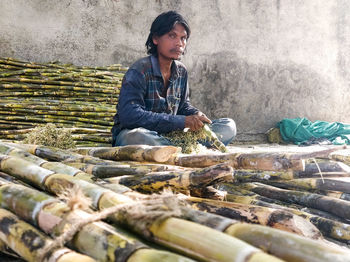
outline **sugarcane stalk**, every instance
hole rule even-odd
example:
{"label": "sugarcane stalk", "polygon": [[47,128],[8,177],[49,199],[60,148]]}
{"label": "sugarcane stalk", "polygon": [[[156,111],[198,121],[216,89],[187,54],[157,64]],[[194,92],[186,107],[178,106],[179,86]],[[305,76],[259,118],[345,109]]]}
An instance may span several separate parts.
{"label": "sugarcane stalk", "polygon": [[318,178],[322,177],[326,178],[327,177],[331,178],[336,177],[350,177],[350,173],[344,168],[348,167],[345,164],[341,165],[343,163],[335,163],[331,167],[332,171],[326,171],[328,166],[327,164],[325,169],[323,164],[320,168],[322,173],[319,173],[319,171],[314,172],[312,168],[307,168],[308,164],[306,164],[307,171],[294,171],[290,170],[284,171],[272,171],[250,170],[245,169],[239,170],[234,170],[235,180],[242,182],[254,182],[265,181],[290,180],[294,181],[300,178]]}
{"label": "sugarcane stalk", "polygon": [[255,246],[258,246],[264,250],[268,250],[270,253],[287,261],[301,262],[302,261],[308,262],[315,261],[313,262],[324,261],[350,261],[348,251],[325,244],[319,241],[301,237],[295,234],[279,230],[273,230],[273,228],[267,228],[263,226],[244,224],[243,223],[230,226],[225,232]]}
{"label": "sugarcane stalk", "polygon": [[7,90],[5,89],[0,91],[0,97],[16,96],[25,97],[38,97],[43,96],[43,97],[47,96],[60,97],[73,97],[90,98],[104,100],[108,99],[112,99],[117,100],[119,96],[118,94],[106,94],[100,93],[94,97],[95,93],[83,92],[68,91],[60,90],[47,90],[49,91],[43,90],[38,91],[34,90],[27,90],[23,89]]}
{"label": "sugarcane stalk", "polygon": [[[110,137],[110,133],[106,130],[97,129],[81,128],[64,128],[61,130],[66,131],[70,131],[70,133],[77,134],[79,137],[80,135],[82,140],[83,139],[85,134],[88,138],[89,137],[88,135],[90,135],[90,137],[94,137],[94,136],[90,134],[94,134],[92,133],[100,133],[98,132],[102,133],[100,134],[103,138]],[[15,129],[1,130],[2,125],[0,123],[0,135],[7,135],[26,134],[34,130],[32,129],[34,128],[28,128],[26,127],[22,129]],[[7,125],[3,125],[7,128],[10,127]]]}
{"label": "sugarcane stalk", "polygon": [[291,169],[295,171],[301,171],[305,169],[305,159],[313,157],[324,157],[329,155],[333,152],[342,149],[343,147],[336,146],[331,148],[319,150],[319,151],[308,153],[303,152],[291,153],[284,153],[276,152],[268,153],[264,152],[250,153],[235,153],[217,154],[205,155],[205,154],[185,156],[178,156],[175,158],[170,160],[169,163],[182,166],[195,167],[204,167],[224,162],[230,162],[235,169],[248,169],[274,171],[286,170]]}
{"label": "sugarcane stalk", "polygon": [[43,66],[35,64],[22,62],[13,61],[6,59],[8,60],[2,59],[0,59],[0,63],[2,64],[15,66],[19,67],[36,68],[46,68],[46,66]]}
{"label": "sugarcane stalk", "polygon": [[189,197],[187,200],[201,210],[231,218],[247,222],[265,225],[304,236],[313,239],[320,239],[321,235],[318,229],[308,221],[287,211],[269,208],[237,203],[220,201],[213,200],[193,197]]}
{"label": "sugarcane stalk", "polygon": [[[63,103],[72,102],[82,103],[93,102],[97,102],[102,104],[103,105],[107,104],[114,105],[118,102],[118,97],[97,97],[91,96],[79,97],[75,96],[71,97],[62,96],[60,97],[52,97],[53,100],[59,100],[65,102]],[[32,97],[32,95],[28,96],[22,96],[20,99],[28,101],[35,99],[35,100],[40,99],[51,99],[46,96],[40,97]],[[12,92],[7,96],[6,94],[6,99],[15,99],[19,97]],[[3,96],[2,99],[4,99]]]}
{"label": "sugarcane stalk", "polygon": [[337,151],[330,154],[330,158],[337,161],[341,161],[348,165],[350,165],[350,149],[345,149],[343,150]]}
{"label": "sugarcane stalk", "polygon": [[350,201],[350,195],[349,193],[345,193],[337,191],[331,191],[317,190],[316,193],[317,193],[328,196],[335,198],[338,198],[344,200]]}
{"label": "sugarcane stalk", "polygon": [[[28,261],[32,261],[35,262],[40,260],[41,256],[40,250],[51,243],[52,243],[52,240],[36,229],[23,221],[19,220],[14,214],[4,209],[0,209],[0,239],[8,245],[12,249],[22,257]],[[95,260],[85,255],[80,254],[66,248],[59,248],[46,255],[44,261],[76,261],[93,262]]]}
{"label": "sugarcane stalk", "polygon": [[294,173],[292,170],[282,171],[271,171],[251,170],[243,169],[241,170],[234,170],[234,173],[235,181],[243,182],[256,181],[263,181],[267,180],[271,181],[280,180],[289,180],[294,179]]}
{"label": "sugarcane stalk", "polygon": [[88,141],[94,142],[105,143],[103,144],[111,145],[112,141],[112,137],[111,136],[107,137],[99,136],[97,135],[93,136],[95,135],[77,134],[73,134],[72,137],[74,140],[75,141],[79,141],[90,142]]}
{"label": "sugarcane stalk", "polygon": [[70,117],[65,117],[64,119],[57,117],[51,116],[49,115],[40,117],[24,116],[17,116],[19,115],[11,116],[6,116],[0,115],[0,119],[2,120],[13,121],[24,121],[25,123],[29,122],[34,123],[54,123],[73,124],[79,127],[79,126],[84,127],[99,127],[104,126],[106,129],[106,125],[108,127],[112,126],[112,122],[95,120],[93,119],[80,118]]}
{"label": "sugarcane stalk", "polygon": [[14,70],[0,73],[0,77],[6,77],[18,75],[23,75],[28,74],[30,75],[35,74],[37,75],[42,74],[46,72],[48,73],[51,72],[51,73],[53,72],[61,74],[69,72],[68,70],[63,70],[65,69],[60,70],[54,69],[34,69],[28,68],[26,69]]}
{"label": "sugarcane stalk", "polygon": [[37,145],[28,144],[24,144],[6,143],[6,145],[12,146],[28,152],[39,157],[46,159],[50,161],[69,162],[74,163],[78,162],[85,163],[98,164],[96,163],[103,164],[115,164],[114,161],[99,159],[91,156],[83,155],[70,151],[52,147]]}
{"label": "sugarcane stalk", "polygon": [[[82,115],[76,114],[78,115],[72,114],[61,115],[59,114],[51,114],[53,115],[48,114],[46,114],[50,112],[36,112],[36,116],[40,119],[40,118],[45,119],[49,118],[50,119],[55,119],[74,120],[82,122],[89,122],[97,124],[105,125],[109,125],[111,123],[106,121],[111,121],[112,117],[102,117],[96,116],[100,118],[98,119],[100,120],[90,119],[88,115],[80,114]],[[8,111],[0,111],[0,115],[15,115],[15,117],[21,118],[24,114]],[[34,118],[25,118],[28,119],[36,119]],[[30,113],[30,109],[29,112],[27,113]]]}
{"label": "sugarcane stalk", "polygon": [[140,163],[132,161],[121,161],[123,162],[117,161],[119,162],[109,163],[107,164],[102,162],[102,164],[90,164],[79,162],[64,162],[68,165],[81,170],[87,173],[92,175],[97,178],[104,178],[120,176],[127,175],[144,175],[148,173],[156,172],[171,171],[183,171],[187,169],[185,168],[175,166],[151,163]]}
{"label": "sugarcane stalk", "polygon": [[[116,87],[121,87],[122,82],[120,78],[122,78],[122,76],[117,77],[119,76],[110,77],[108,78],[104,76],[102,77],[95,77],[92,75],[88,76],[90,75],[83,76],[79,73],[71,74],[56,74],[44,73],[40,75],[50,77],[51,80],[58,81],[62,81],[88,82],[92,82],[106,84],[115,84]],[[121,75],[123,74],[118,74]]]}
{"label": "sugarcane stalk", "polygon": [[86,128],[78,128],[73,127],[69,128],[64,128],[70,130],[71,133],[73,134],[77,133],[84,134],[94,134],[98,133],[102,135],[110,135],[110,131],[108,129],[108,131],[104,129],[100,129]]}
{"label": "sugarcane stalk", "polygon": [[168,161],[175,153],[179,152],[179,148],[172,146],[158,146],[136,145],[130,145],[126,146],[104,148],[80,149],[73,150],[80,154],[93,156],[99,158],[117,161],[130,160],[142,162],[143,161],[159,162],[162,163]]}
{"label": "sugarcane stalk", "polygon": [[79,92],[76,96],[74,92],[68,95],[66,94],[68,93],[61,95],[57,95],[53,92],[46,94],[43,92],[23,92],[15,91],[17,92],[11,91],[13,92],[0,91],[0,95],[1,99],[5,99],[3,98],[6,97],[6,99],[15,99],[19,97],[21,97],[21,99],[29,100],[34,99],[47,99],[48,96],[52,96],[52,99],[64,101],[64,102],[69,101],[73,102],[75,101],[79,101],[79,103],[85,102],[96,102],[105,104],[109,104],[113,105],[117,104],[118,100],[118,95],[110,96],[92,96],[79,94]]}
{"label": "sugarcane stalk", "polygon": [[1,64],[0,65],[0,69],[2,70],[6,69],[9,70],[7,69],[12,70],[19,70],[22,68],[18,67],[9,65]]}
{"label": "sugarcane stalk", "polygon": [[203,127],[203,131],[206,136],[206,142],[212,147],[218,150],[223,153],[228,152],[228,151],[224,144],[218,139],[216,135],[210,128],[206,123]]}
{"label": "sugarcane stalk", "polygon": [[32,124],[28,123],[23,123],[19,124],[13,123],[14,122],[9,123],[5,121],[6,122],[0,120],[0,128],[3,132],[5,130],[3,129],[12,130],[29,129],[33,126]]}
{"label": "sugarcane stalk", "polygon": [[67,163],[68,166],[74,167],[94,176],[94,177],[101,178],[105,178],[119,176],[130,175],[134,175],[138,176],[140,175],[144,175],[150,172],[152,172],[151,168],[144,168],[132,167],[129,165],[95,165],[83,163],[80,162],[76,163],[72,162],[74,163]]}
{"label": "sugarcane stalk", "polygon": [[272,181],[267,184],[274,186],[287,189],[305,190],[309,191],[322,190],[336,191],[344,193],[350,193],[350,177],[334,177],[332,178],[310,178],[296,179],[288,181]]}
{"label": "sugarcane stalk", "polygon": [[258,153],[254,154],[246,154],[238,155],[235,159],[236,163],[234,163],[234,168],[244,169],[248,169],[254,167],[254,169],[267,170],[285,170],[289,169],[298,170],[304,170],[304,161],[301,159],[293,159],[294,155],[290,155],[286,154],[286,155],[262,153],[262,154]]}
{"label": "sugarcane stalk", "polygon": [[233,168],[238,169],[248,169],[269,170],[273,170],[275,171],[291,169],[296,170],[304,170],[304,161],[301,159],[291,159],[294,155],[281,154],[277,153],[248,153],[244,154],[236,153],[224,153],[222,154],[205,154],[182,156],[177,156],[176,158],[169,160],[169,163],[181,166],[190,167],[205,167],[225,162],[229,162]]}
{"label": "sugarcane stalk", "polygon": [[12,109],[6,108],[6,110],[0,110],[0,114],[6,114],[7,111],[9,115],[10,114],[18,114],[16,115],[30,114],[49,115],[66,116],[70,116],[89,117],[100,117],[105,120],[110,119],[111,115],[110,112],[91,112],[71,111],[57,111],[47,110],[27,109],[19,109],[21,108]]}
{"label": "sugarcane stalk", "polygon": [[311,193],[291,190],[282,189],[259,183],[247,183],[243,185],[245,189],[246,188],[261,195],[271,198],[280,200],[291,203],[295,203],[325,211],[343,218],[348,219],[350,218],[350,202],[343,200],[338,199]]}
{"label": "sugarcane stalk", "polygon": [[244,241],[257,247],[262,247],[267,252],[287,261],[293,262],[332,261],[341,261],[348,259],[348,250],[340,248],[336,246],[332,246],[320,240],[315,240],[292,233],[269,227],[258,225],[245,223],[241,223],[235,220],[222,217],[217,215],[188,208],[182,208],[183,213],[183,217],[191,221],[208,226],[212,228],[236,237]]}
{"label": "sugarcane stalk", "polygon": [[295,172],[294,178],[306,178],[311,177],[320,176],[320,170],[322,173],[322,175],[326,174],[336,174],[334,175],[346,173],[349,177],[350,175],[350,167],[342,162],[326,160],[317,160],[316,158],[316,163],[314,163],[314,158],[311,163],[306,163],[305,166],[305,170],[303,171],[299,171]]}
{"label": "sugarcane stalk", "polygon": [[104,179],[108,182],[112,184],[116,183],[121,184],[139,192],[149,193],[158,192],[166,188],[170,188],[174,190],[182,192],[186,192],[194,188],[201,188],[213,183],[213,181],[220,179],[227,178],[232,180],[232,176],[233,168],[226,164],[220,164],[203,169],[192,171],[177,171],[149,173],[143,176],[126,176]]}
{"label": "sugarcane stalk", "polygon": [[25,134],[31,131],[32,131],[32,129],[28,129],[29,128],[25,129],[21,129],[13,130],[15,129],[9,130],[0,130],[0,135],[12,135],[21,134]]}
{"label": "sugarcane stalk", "polygon": [[334,146],[328,147],[324,149],[314,151],[310,152],[299,153],[297,154],[293,154],[291,158],[294,159],[301,159],[320,158],[329,158],[330,155],[335,152],[340,151],[346,148],[346,146],[342,145],[336,145]]}
{"label": "sugarcane stalk", "polygon": [[96,142],[92,141],[82,141],[76,140],[75,143],[76,146],[79,147],[104,147],[111,146],[111,145],[110,141],[109,143]]}
{"label": "sugarcane stalk", "polygon": [[1,139],[6,139],[17,140],[21,140],[25,139],[25,135],[21,134],[18,135],[14,134],[15,135],[9,134],[2,134],[1,136],[0,134]]}
{"label": "sugarcane stalk", "polygon": [[[74,82],[60,81],[41,79],[32,79],[21,77],[3,77],[5,78],[0,78],[0,83],[2,82],[4,83],[9,82],[7,83],[15,82],[19,82],[35,84],[55,85],[64,86],[86,87],[88,87],[98,88],[102,85],[98,83],[80,82]],[[103,86],[108,87],[114,87],[114,84],[103,84]]]}
{"label": "sugarcane stalk", "polygon": [[22,100],[1,100],[2,102],[0,103],[1,107],[17,109],[20,108],[25,108],[43,110],[59,110],[72,111],[95,112],[107,112],[111,113],[115,112],[115,107],[111,105],[105,105],[101,104],[92,106],[87,103],[78,103],[76,102],[73,104],[69,101],[47,100],[43,101],[42,100],[38,101],[34,100],[28,101]]}
{"label": "sugarcane stalk", "polygon": [[[249,245],[244,242],[232,237],[224,237],[225,233],[214,241],[207,237],[209,235],[214,235],[217,231],[191,222],[174,218],[175,219],[168,220],[156,226],[152,226],[151,231],[161,238],[163,243],[170,240],[183,243],[181,247],[176,247],[184,253],[190,252],[192,241],[197,241],[197,248],[202,250],[204,257],[197,257],[205,260],[222,261],[236,261],[243,259],[242,261],[280,261],[280,260],[265,253],[259,251],[255,248]],[[229,254],[224,253],[219,249],[230,250]],[[165,234],[160,232],[166,232],[171,230],[174,234]],[[217,250],[216,254],[212,254],[212,249]],[[191,234],[194,230],[198,234]],[[202,232],[204,228],[206,228],[206,232]],[[192,230],[188,231],[190,227]],[[233,238],[236,241],[232,241]]]}
{"label": "sugarcane stalk", "polygon": [[35,91],[40,90],[45,91],[43,90],[56,91],[74,91],[78,93],[81,92],[85,93],[86,92],[92,93],[96,93],[96,95],[100,95],[107,94],[115,95],[120,93],[119,86],[117,85],[113,87],[107,86],[103,86],[103,88],[99,87],[88,87],[72,86],[66,85],[62,86],[58,85],[46,85],[44,84],[40,85],[34,84],[6,83],[0,83],[0,88],[1,88],[5,90],[16,90]]}

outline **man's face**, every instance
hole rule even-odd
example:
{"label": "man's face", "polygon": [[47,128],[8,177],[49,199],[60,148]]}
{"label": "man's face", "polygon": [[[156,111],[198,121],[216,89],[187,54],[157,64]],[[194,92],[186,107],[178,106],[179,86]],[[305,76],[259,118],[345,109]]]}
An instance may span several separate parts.
{"label": "man's face", "polygon": [[180,59],[185,49],[187,41],[187,33],[184,27],[180,24],[176,24],[171,31],[159,37],[157,36],[153,37],[153,43],[158,46],[157,47],[158,56],[160,56],[166,59],[176,60]]}

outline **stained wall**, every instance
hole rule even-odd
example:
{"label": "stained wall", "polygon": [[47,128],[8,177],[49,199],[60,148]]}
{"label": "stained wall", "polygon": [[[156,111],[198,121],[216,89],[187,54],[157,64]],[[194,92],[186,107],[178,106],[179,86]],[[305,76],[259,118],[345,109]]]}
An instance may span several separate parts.
{"label": "stained wall", "polygon": [[161,12],[169,10],[177,10],[188,20],[192,30],[186,54],[183,60],[189,71],[192,103],[212,118],[230,117],[236,120],[240,139],[261,138],[263,133],[283,118],[306,117],[313,121],[317,120],[350,122],[350,0],[314,0],[310,1],[292,0],[129,0],[0,0],[0,57],[10,57],[41,62],[53,61],[57,60],[80,65],[106,65],[117,63],[129,65],[136,59],[146,55],[144,44],[152,21]]}

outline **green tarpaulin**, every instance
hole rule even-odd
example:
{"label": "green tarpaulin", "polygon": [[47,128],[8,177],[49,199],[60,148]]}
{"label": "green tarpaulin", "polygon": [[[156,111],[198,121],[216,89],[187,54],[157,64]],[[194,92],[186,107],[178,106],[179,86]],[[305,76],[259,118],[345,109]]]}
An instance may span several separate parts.
{"label": "green tarpaulin", "polygon": [[296,144],[300,144],[308,141],[311,139],[325,138],[334,144],[339,145],[346,144],[350,144],[350,124],[346,124],[338,122],[332,122],[318,121],[312,122],[306,118],[298,118],[290,119],[286,118],[279,122],[277,126],[279,127],[281,135],[284,141],[288,142],[292,142]]}

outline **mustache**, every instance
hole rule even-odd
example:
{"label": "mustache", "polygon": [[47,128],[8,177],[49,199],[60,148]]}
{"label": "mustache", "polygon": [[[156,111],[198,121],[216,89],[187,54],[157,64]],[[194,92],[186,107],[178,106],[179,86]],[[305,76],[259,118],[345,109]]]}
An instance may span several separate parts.
{"label": "mustache", "polygon": [[171,51],[169,52],[178,53],[176,52],[181,52],[183,54],[185,50],[186,49],[180,49],[182,48],[178,49],[180,48],[174,48],[169,50]]}

